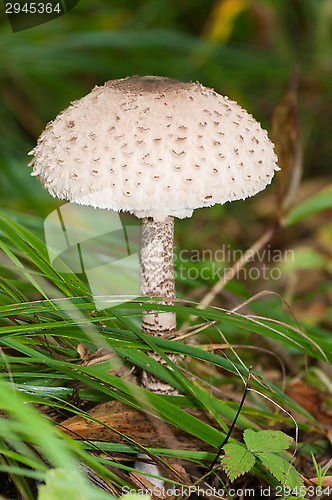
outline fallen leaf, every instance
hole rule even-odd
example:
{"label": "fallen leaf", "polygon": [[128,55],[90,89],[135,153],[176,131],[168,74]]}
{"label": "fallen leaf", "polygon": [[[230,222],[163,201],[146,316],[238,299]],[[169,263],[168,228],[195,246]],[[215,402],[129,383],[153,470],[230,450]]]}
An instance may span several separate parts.
{"label": "fallen leaf", "polygon": [[[58,427],[64,432],[75,439],[99,441],[128,444],[128,440],[123,436],[117,433],[121,433],[146,447],[172,447],[185,450],[196,450],[213,451],[214,448],[192,435],[158,418],[134,408],[119,401],[112,401],[99,405],[86,413],[101,422],[96,422],[80,416],[75,416],[68,419],[61,423]],[[203,410],[188,409],[187,412],[210,424],[209,417]],[[112,428],[110,430],[106,425]]]}
{"label": "fallen leaf", "polygon": [[331,446],[332,446],[332,429],[328,429],[330,430],[327,430],[327,434],[328,438],[329,441]]}
{"label": "fallen leaf", "polygon": [[321,424],[325,427],[332,429],[332,416],[327,413],[323,408],[324,398],[322,394],[315,388],[309,387],[300,380],[295,382],[287,392],[287,395],[291,398],[309,413]]}
{"label": "fallen leaf", "polygon": [[[330,476],[325,476],[322,480],[320,484],[320,486],[325,487],[323,488],[327,487],[332,486],[332,475],[328,475]],[[309,480],[313,483],[318,485],[319,481],[320,480],[316,477],[314,478],[310,478]]]}
{"label": "fallen leaf", "polygon": [[277,178],[278,185],[277,200],[277,211],[279,216],[285,212],[292,205],[302,174],[302,148],[298,115],[298,104],[299,66],[294,69],[290,81],[289,86],[282,98],[276,106],[272,115],[271,134],[271,139],[275,146],[275,151],[278,158],[278,166],[282,169]]}
{"label": "fallen leaf", "polygon": [[142,474],[134,472],[129,472],[129,476],[132,482],[140,492],[140,495],[147,495],[154,500],[165,500],[165,495],[160,494],[162,490],[159,487],[158,490],[153,483],[148,480],[148,477]]}

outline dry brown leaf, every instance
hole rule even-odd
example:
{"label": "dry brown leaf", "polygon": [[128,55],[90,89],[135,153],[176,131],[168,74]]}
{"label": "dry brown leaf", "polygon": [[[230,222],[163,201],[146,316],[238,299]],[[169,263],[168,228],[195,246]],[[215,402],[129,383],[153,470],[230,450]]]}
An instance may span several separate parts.
{"label": "dry brown leaf", "polygon": [[272,116],[271,132],[270,136],[272,141],[275,145],[275,149],[278,159],[278,166],[282,169],[277,178],[278,185],[277,204],[277,211],[279,216],[291,206],[302,175],[302,148],[298,115],[298,103],[299,67],[295,67],[288,88],[282,98],[276,106]]}
{"label": "dry brown leaf", "polygon": [[[62,422],[59,428],[75,439],[89,440],[118,443],[128,444],[128,440],[107,427],[104,424],[132,439],[136,441],[143,446],[148,447],[172,447],[185,450],[199,450],[212,451],[215,449],[199,439],[172,425],[166,423],[160,419],[136,409],[119,401],[112,401],[97,406],[87,413],[102,423],[98,423],[79,416],[74,416]],[[188,409],[187,412],[208,423],[213,424],[214,420],[209,421],[209,417],[204,411],[192,409]]]}
{"label": "dry brown leaf", "polygon": [[317,389],[309,387],[300,380],[295,382],[287,392],[287,395],[291,398],[309,413],[321,424],[325,427],[332,429],[332,417],[322,408],[324,400],[323,396]]}
{"label": "dry brown leaf", "polygon": [[328,429],[327,432],[328,439],[330,443],[331,447],[332,445],[332,429]]}
{"label": "dry brown leaf", "polygon": [[[328,475],[330,476],[325,476],[322,480],[321,484],[319,485],[322,486],[324,488],[331,486],[332,486],[332,475]],[[308,479],[313,483],[318,485],[319,479],[316,477]]]}
{"label": "dry brown leaf", "polygon": [[[129,476],[132,482],[140,492],[141,495],[145,494],[147,495],[154,500],[166,500],[164,495],[157,495],[157,490],[154,484],[147,479],[147,477],[139,473],[133,472],[129,472]],[[159,488],[159,493],[161,493],[161,491]]]}
{"label": "dry brown leaf", "polygon": [[[150,482],[148,477],[136,472],[131,472],[129,474],[132,481],[138,489],[148,492],[154,498],[155,494],[159,500],[163,499],[166,500],[176,500],[176,496],[172,492],[172,483],[165,483],[164,490],[156,489],[154,485]],[[170,473],[170,471],[166,469],[162,472],[162,476],[166,478],[175,480],[183,485],[183,492],[184,494],[182,500],[184,500],[188,497],[185,493],[193,484],[185,470],[179,463],[175,463],[171,465],[172,469],[176,471],[176,475]],[[164,458],[167,462],[171,462],[173,460]]]}

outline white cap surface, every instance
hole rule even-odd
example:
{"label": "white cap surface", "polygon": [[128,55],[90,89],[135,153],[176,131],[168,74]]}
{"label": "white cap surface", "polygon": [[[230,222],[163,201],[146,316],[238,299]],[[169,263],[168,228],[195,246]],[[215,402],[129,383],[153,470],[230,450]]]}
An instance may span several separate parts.
{"label": "white cap surface", "polygon": [[245,198],[254,195],[270,183],[275,171],[277,159],[267,133],[256,120],[236,103],[197,83],[150,76],[142,77],[135,76],[124,79],[109,81],[104,86],[96,87],[85,97],[74,102],[46,126],[33,152],[33,173],[52,195],[80,204],[135,213],[138,217],[149,216],[160,221],[171,215],[181,218],[191,216],[193,209]]}

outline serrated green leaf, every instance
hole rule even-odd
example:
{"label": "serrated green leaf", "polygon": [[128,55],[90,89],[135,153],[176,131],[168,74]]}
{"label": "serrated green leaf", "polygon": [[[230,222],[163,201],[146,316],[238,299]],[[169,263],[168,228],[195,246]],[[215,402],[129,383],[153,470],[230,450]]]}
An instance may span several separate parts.
{"label": "serrated green leaf", "polygon": [[248,450],[253,453],[266,452],[276,452],[281,451],[288,448],[293,440],[292,438],[280,431],[265,430],[257,431],[257,432],[251,429],[246,429],[244,432],[244,440]]}
{"label": "serrated green leaf", "polygon": [[294,489],[303,486],[303,482],[300,476],[296,470],[289,462],[278,455],[273,453],[258,453],[256,456],[260,459],[262,463],[277,480],[279,482],[284,486]]}
{"label": "serrated green leaf", "polygon": [[255,462],[255,458],[253,454],[247,451],[244,447],[237,444],[229,443],[224,448],[225,454],[221,460],[222,465],[226,473],[229,477],[230,481],[234,481],[238,477],[242,475],[251,470]]}

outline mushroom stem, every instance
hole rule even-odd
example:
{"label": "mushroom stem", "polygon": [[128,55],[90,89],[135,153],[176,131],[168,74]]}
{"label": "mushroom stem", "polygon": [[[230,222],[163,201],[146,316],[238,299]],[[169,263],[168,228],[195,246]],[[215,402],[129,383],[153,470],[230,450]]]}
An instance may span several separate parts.
{"label": "mushroom stem", "polygon": [[[174,304],[168,299],[175,299],[174,266],[173,246],[174,242],[174,218],[170,216],[163,222],[157,222],[152,219],[147,217],[142,219],[141,232],[141,241],[140,262],[141,266],[140,283],[140,291],[142,296],[163,297],[167,300],[157,301],[162,304]],[[172,312],[152,312],[143,314],[142,319],[142,332],[148,334],[156,336],[163,336],[171,334],[176,331],[176,314]],[[161,394],[175,394],[176,390],[171,386],[153,375],[143,371],[142,380],[143,387],[154,393]],[[160,356],[155,353],[148,354],[161,363],[165,365],[165,361]],[[168,355],[173,360],[175,355]]]}

